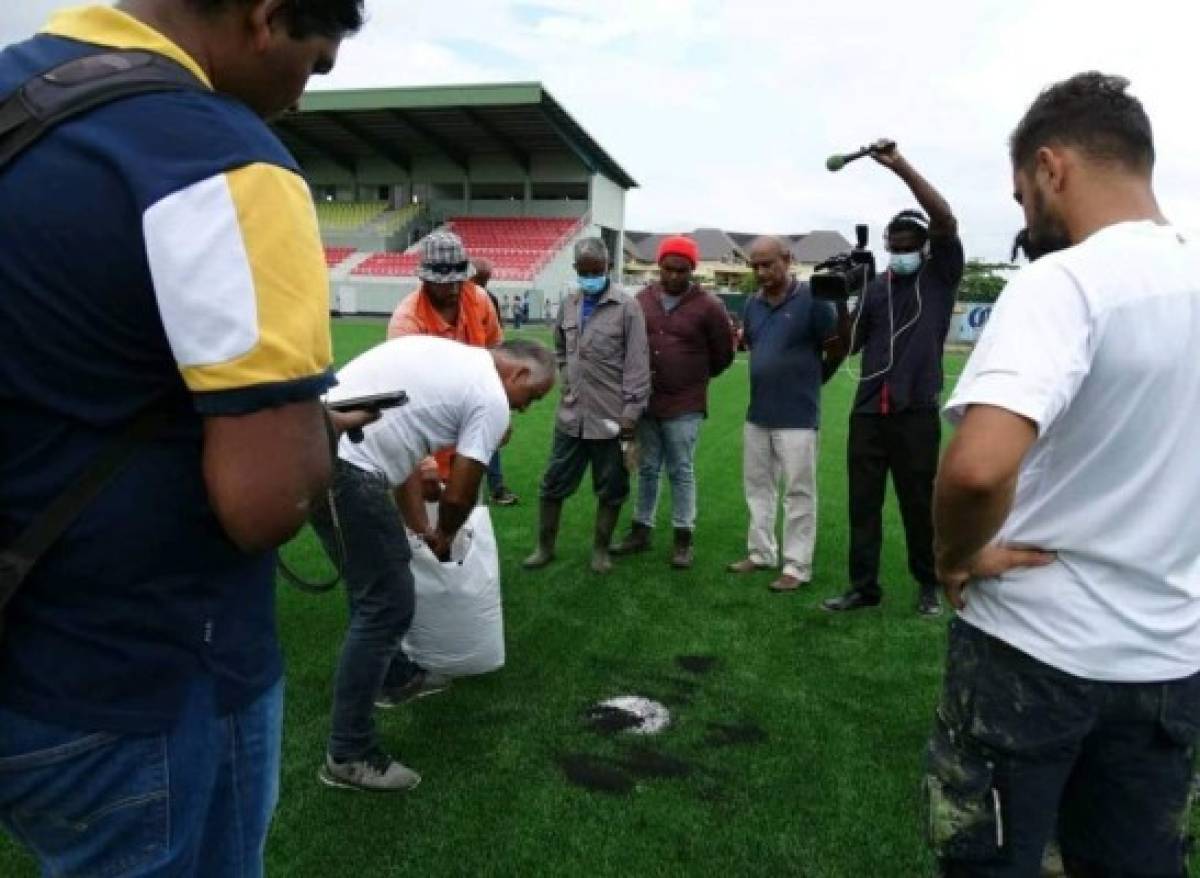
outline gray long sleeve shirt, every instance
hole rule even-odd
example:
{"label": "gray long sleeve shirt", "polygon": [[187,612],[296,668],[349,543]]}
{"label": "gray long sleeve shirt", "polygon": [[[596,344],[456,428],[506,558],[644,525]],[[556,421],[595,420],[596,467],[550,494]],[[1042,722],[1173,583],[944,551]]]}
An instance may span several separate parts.
{"label": "gray long sleeve shirt", "polygon": [[556,427],[567,435],[592,440],[612,438],[617,434],[604,421],[638,420],[645,408],[650,394],[649,354],[644,316],[636,300],[613,284],[597,302],[594,312],[583,326],[581,315],[582,294],[576,291],[564,300],[555,325],[555,346],[562,382]]}

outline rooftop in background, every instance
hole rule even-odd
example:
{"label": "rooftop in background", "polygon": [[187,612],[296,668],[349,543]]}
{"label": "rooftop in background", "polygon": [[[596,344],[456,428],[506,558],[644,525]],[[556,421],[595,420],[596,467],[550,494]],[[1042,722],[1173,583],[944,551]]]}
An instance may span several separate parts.
{"label": "rooftop in background", "polygon": [[[714,228],[702,228],[686,234],[698,243],[702,262],[748,262],[749,250],[754,241],[763,234],[728,232]],[[852,245],[841,233],[834,231],[819,230],[807,233],[778,235],[788,245],[795,263],[815,264],[852,249]],[[667,234],[626,230],[625,236],[625,252],[639,262],[651,264],[655,262],[658,246]]]}
{"label": "rooftop in background", "polygon": [[382,157],[412,174],[414,159],[437,155],[467,171],[470,157],[485,154],[506,154],[528,173],[534,153],[571,153],[593,173],[600,173],[627,190],[639,184],[563,108],[540,83],[531,83],[394,88],[307,92],[298,110],[275,121],[274,128],[301,162],[308,158],[322,158],[352,173],[361,159]]}

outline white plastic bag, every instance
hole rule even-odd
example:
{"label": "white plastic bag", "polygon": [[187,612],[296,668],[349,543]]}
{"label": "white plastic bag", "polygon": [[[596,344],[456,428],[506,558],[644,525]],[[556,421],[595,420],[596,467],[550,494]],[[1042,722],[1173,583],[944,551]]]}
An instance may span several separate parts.
{"label": "white plastic bag", "polygon": [[416,601],[413,621],[403,643],[405,654],[415,663],[428,670],[451,676],[480,675],[500,669],[506,661],[497,545],[488,508],[477,507],[457,535],[451,550],[451,562],[440,563],[420,536],[409,534],[413,555],[411,567],[415,582]]}

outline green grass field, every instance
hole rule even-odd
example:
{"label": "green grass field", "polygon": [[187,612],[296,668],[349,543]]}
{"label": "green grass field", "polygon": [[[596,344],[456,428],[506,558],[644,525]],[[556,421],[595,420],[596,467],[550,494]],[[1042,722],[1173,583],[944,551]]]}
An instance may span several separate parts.
{"label": "green grass field", "polygon": [[[918,792],[922,751],[936,699],[946,623],[917,618],[896,511],[889,499],[882,608],[845,617],[830,617],[816,605],[844,587],[847,525],[844,449],[852,381],[844,372],[826,388],[821,454],[819,535],[813,586],[792,596],[768,593],[769,573],[739,579],[722,571],[744,552],[746,515],[740,480],[741,428],[748,393],[746,367],[740,360],[714,386],[698,454],[700,509],[695,570],[681,574],[666,567],[670,510],[662,504],[654,552],[619,562],[614,575],[600,579],[587,570],[594,499],[583,491],[567,504],[557,564],[533,575],[518,566],[535,539],[537,483],[549,449],[554,402],[548,399],[515,420],[515,435],[503,458],[510,485],[523,499],[516,508],[493,510],[502,556],[509,666],[492,676],[459,681],[449,692],[381,715],[384,744],[425,778],[414,794],[388,797],[328,790],[315,781],[328,727],[331,681],[346,619],[340,595],[315,597],[280,588],[278,608],[288,672],[281,801],[268,846],[268,872],[279,876],[530,876],[719,875],[920,876],[933,872],[921,838]],[[657,739],[598,734],[584,720],[595,701],[622,693],[652,696],[672,708],[675,723]],[[341,321],[334,330],[339,362],[383,339],[382,323]],[[285,549],[290,559],[315,575],[328,567],[310,534]],[[33,875],[32,866],[9,842],[0,839],[0,876]],[[566,767],[590,769],[610,789],[598,791],[573,784]],[[680,658],[714,658],[685,670]]]}

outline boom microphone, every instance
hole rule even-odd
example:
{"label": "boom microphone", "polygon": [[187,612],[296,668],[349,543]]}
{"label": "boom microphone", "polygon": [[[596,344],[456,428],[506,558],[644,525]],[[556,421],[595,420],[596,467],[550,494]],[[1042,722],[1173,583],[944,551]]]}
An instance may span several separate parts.
{"label": "boom microphone", "polygon": [[874,153],[887,151],[895,147],[895,141],[881,140],[869,146],[863,147],[853,153],[845,154],[836,154],[829,157],[826,162],[826,168],[831,172],[839,171],[848,164],[861,158]]}

